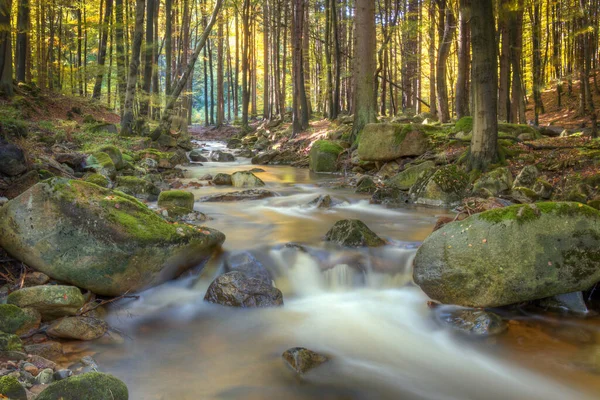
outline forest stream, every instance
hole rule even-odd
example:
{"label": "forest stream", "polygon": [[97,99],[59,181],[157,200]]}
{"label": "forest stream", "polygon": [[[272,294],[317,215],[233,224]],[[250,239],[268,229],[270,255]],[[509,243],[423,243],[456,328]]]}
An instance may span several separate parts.
{"label": "forest stream", "polygon": [[[196,202],[195,208],[213,218],[205,224],[227,234],[224,250],[199,271],[141,293],[138,299],[123,299],[112,307],[108,321],[126,337],[124,345],[109,348],[96,343],[82,345],[82,351],[93,351],[103,370],[121,378],[129,387],[131,399],[472,399],[593,399],[600,389],[600,324],[588,320],[514,309],[495,310],[502,315],[511,314],[510,329],[504,334],[494,338],[476,339],[461,337],[437,322],[447,307],[428,308],[427,297],[412,281],[412,260],[420,242],[430,233],[438,216],[449,214],[444,209],[420,208],[391,209],[369,204],[368,198],[343,189],[331,189],[337,176],[284,166],[261,166],[266,171],[256,174],[279,196],[260,200],[223,203]],[[230,252],[248,251],[268,269],[285,298],[283,308],[236,309],[207,303],[202,300],[210,282],[223,271],[223,261]],[[390,243],[385,247],[349,250],[324,245],[323,236],[335,221],[344,218],[359,218]],[[331,360],[300,378],[284,365],[281,353],[294,346],[303,346],[327,355]],[[248,158],[229,163],[208,163],[188,166],[184,183],[208,173],[231,172],[253,168]],[[339,202],[328,210],[307,205],[313,198],[326,193]],[[193,190],[196,198],[232,190],[209,186]],[[196,143],[208,150],[222,148],[221,143]]]}

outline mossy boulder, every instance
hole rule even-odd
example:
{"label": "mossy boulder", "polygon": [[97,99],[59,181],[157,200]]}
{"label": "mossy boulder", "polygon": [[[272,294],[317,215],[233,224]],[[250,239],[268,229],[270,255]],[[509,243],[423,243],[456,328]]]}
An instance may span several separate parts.
{"label": "mossy boulder", "polygon": [[319,140],[314,143],[309,154],[309,167],[311,171],[318,172],[334,172],[338,170],[337,164],[338,156],[344,150],[341,146],[334,142],[325,140]]}
{"label": "mossy boulder", "polygon": [[77,316],[67,317],[55,321],[47,328],[47,334],[52,337],[87,341],[97,339],[103,336],[107,332],[108,328],[107,324],[103,321],[97,318]]}
{"label": "mossy boulder", "polygon": [[110,183],[109,179],[102,175],[97,173],[93,173],[83,177],[86,182],[94,184],[104,188],[107,188],[110,184]]}
{"label": "mossy boulder", "polygon": [[98,148],[95,152],[102,152],[108,154],[114,164],[116,169],[119,170],[123,169],[125,166],[122,153],[120,149],[113,145],[105,145]]}
{"label": "mossy boulder", "polygon": [[161,283],[178,275],[188,268],[202,264],[225,239],[223,234],[213,229],[170,224],[136,199],[123,193],[102,188],[82,181],[53,178],[36,185],[0,209],[0,246],[17,259],[57,280],[70,283],[101,295],[116,296],[128,292],[134,292]]}
{"label": "mossy boulder", "polygon": [[90,127],[88,127],[89,132],[101,133],[118,134],[118,127],[114,124],[103,122],[98,122],[94,121]]}
{"label": "mossy boulder", "polygon": [[0,352],[23,351],[23,345],[20,338],[17,335],[0,331]]}
{"label": "mossy boulder", "polygon": [[455,132],[464,132],[462,133],[468,134],[472,132],[473,128],[473,117],[469,116],[465,116],[467,117],[463,117],[456,122],[454,129]]}
{"label": "mossy boulder", "polygon": [[136,161],[141,161],[147,158],[157,161],[157,167],[163,169],[172,169],[181,164],[185,164],[188,162],[188,158],[186,157],[185,153],[173,152],[163,152],[159,150],[152,148],[142,150],[138,151],[134,156]]}
{"label": "mossy boulder", "polygon": [[473,191],[476,195],[480,195],[484,197],[494,197],[511,189],[513,184],[513,176],[509,169],[505,167],[497,168],[481,176],[473,185]]}
{"label": "mossy boulder", "polygon": [[27,164],[23,150],[17,146],[12,144],[2,143],[0,140],[0,174],[11,176],[17,176],[27,171]]}
{"label": "mossy boulder", "polygon": [[193,149],[195,150],[190,151],[189,155],[188,155],[191,161],[194,162],[207,162],[208,160],[203,154],[201,150],[197,149]]}
{"label": "mossy boulder", "polygon": [[[515,201],[526,204],[527,203],[532,203],[538,200],[538,194],[533,190],[526,187],[512,187],[511,195]],[[582,202],[585,202],[585,198],[584,198]]]}
{"label": "mossy boulder", "polygon": [[158,206],[163,208],[168,209],[176,207],[183,208],[192,212],[194,205],[194,195],[190,192],[185,191],[181,190],[170,190],[161,192],[158,199]]}
{"label": "mossy boulder", "polygon": [[110,156],[106,153],[102,152],[96,152],[89,156],[86,160],[86,168],[97,173],[102,175],[112,180],[115,179],[117,171],[116,167],[113,161]]}
{"label": "mossy boulder", "polygon": [[540,174],[538,168],[534,165],[527,165],[521,170],[514,181],[513,186],[516,187],[523,187],[527,188],[532,189],[537,181]]}
{"label": "mossy boulder", "polygon": [[434,128],[409,124],[405,125],[399,124],[378,123],[366,125],[358,140],[358,153],[361,160],[368,161],[391,161],[402,157],[419,156],[423,155],[430,147],[429,135],[426,130]]}
{"label": "mossy boulder", "polygon": [[231,181],[233,186],[239,188],[243,188],[260,187],[265,186],[265,183],[259,178],[252,173],[247,171],[239,171],[231,174]]}
{"label": "mossy boulder", "polygon": [[397,188],[401,190],[408,190],[416,183],[418,179],[422,174],[431,170],[435,167],[435,163],[432,161],[427,161],[422,163],[415,165],[410,166],[401,172],[389,179],[385,182],[386,186]]}
{"label": "mossy boulder", "polygon": [[115,189],[132,196],[136,197],[137,199],[149,201],[156,201],[161,190],[151,182],[134,176],[119,176],[116,180]]}
{"label": "mossy boulder", "polygon": [[600,280],[600,212],[582,204],[566,202],[553,203],[549,202],[532,205],[517,205],[483,212],[460,221],[447,224],[430,235],[419,249],[414,260],[414,280],[429,297],[440,302],[471,307],[494,307],[539,299],[556,295],[588,289]]}
{"label": "mossy boulder", "polygon": [[210,157],[211,161],[216,162],[231,162],[235,161],[235,157],[230,153],[220,151],[216,151],[212,153]]}
{"label": "mossy boulder", "polygon": [[340,220],[327,232],[325,239],[346,247],[377,247],[385,245],[387,243],[366,226],[361,220]]}
{"label": "mossy boulder", "polygon": [[363,176],[358,182],[357,184],[356,193],[367,193],[371,194],[375,192],[377,190],[377,186],[371,177],[367,176]]}
{"label": "mossy boulder", "polygon": [[75,315],[80,308],[84,305],[85,301],[83,296],[78,288],[73,286],[57,285],[44,285],[20,289],[11,293],[7,299],[7,303],[24,308],[32,308],[38,311],[42,316],[46,320],[54,319],[62,316]]}
{"label": "mossy boulder", "polygon": [[22,334],[39,325],[40,321],[40,314],[34,309],[28,308],[22,309],[12,304],[0,304],[0,331],[15,334]]}
{"label": "mossy boulder", "polygon": [[6,398],[10,400],[26,400],[28,399],[26,390],[21,384],[15,377],[10,375],[0,377],[0,398]]}
{"label": "mossy boulder", "polygon": [[456,205],[462,200],[466,193],[469,182],[468,176],[465,172],[455,165],[449,165],[436,170],[427,171],[421,174],[417,181],[411,188],[410,195],[417,204],[421,204],[440,207],[448,207]]}
{"label": "mossy boulder", "polygon": [[50,384],[37,398],[37,400],[79,400],[83,399],[90,400],[128,400],[128,391],[127,387],[123,382],[111,375],[98,372],[90,372],[79,375],[70,377]]}
{"label": "mossy boulder", "polygon": [[212,178],[212,182],[214,185],[223,186],[230,186],[233,184],[232,181],[232,176],[229,174],[222,173],[218,173]]}

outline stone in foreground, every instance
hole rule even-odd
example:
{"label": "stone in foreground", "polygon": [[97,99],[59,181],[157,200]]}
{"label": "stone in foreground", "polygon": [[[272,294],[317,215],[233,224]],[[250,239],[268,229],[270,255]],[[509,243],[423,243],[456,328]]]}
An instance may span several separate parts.
{"label": "stone in foreground", "polygon": [[507,330],[508,326],[506,322],[498,315],[484,310],[456,309],[451,311],[442,313],[438,319],[442,324],[446,325],[459,332],[470,336],[485,337],[495,336]]}
{"label": "stone in foreground", "polygon": [[443,303],[474,307],[495,307],[544,298],[560,294],[586,290],[600,280],[600,212],[583,204],[567,202],[553,203],[538,203],[534,205],[518,205],[487,211],[456,222],[450,223],[430,235],[419,249],[414,260],[414,280],[429,297]]}
{"label": "stone in foreground", "polygon": [[75,315],[85,302],[84,298],[79,288],[73,286],[55,285],[46,285],[42,286],[37,286],[21,289],[11,293],[8,297],[7,302],[16,306],[23,308],[32,308],[36,310],[41,314],[43,319],[48,320],[70,315]]}
{"label": "stone in foreground", "polygon": [[231,307],[252,308],[259,308],[279,306],[283,306],[283,297],[280,290],[267,283],[262,280],[250,277],[244,273],[237,271],[233,271],[220,276],[212,282],[207,291],[204,300],[213,303]]}
{"label": "stone in foreground", "polygon": [[30,329],[34,328],[39,325],[40,319],[40,314],[33,309],[23,309],[11,304],[0,304],[0,331],[10,333],[18,334],[25,333]]}
{"label": "stone in foreground", "polygon": [[101,295],[112,296],[138,291],[176,277],[188,268],[202,264],[225,239],[224,234],[212,229],[170,224],[133,197],[81,181],[54,178],[37,184],[0,209],[0,244],[9,254],[37,270],[45,273],[54,279],[69,283]]}
{"label": "stone in foreground", "polygon": [[283,358],[290,367],[299,374],[303,374],[315,368],[328,361],[328,358],[311,350],[301,347],[287,349],[282,355]]}
{"label": "stone in foreground", "polygon": [[84,399],[89,400],[128,400],[128,390],[125,384],[118,379],[108,374],[97,372],[90,372],[84,374],[67,378],[56,382],[48,386],[37,398],[37,400],[80,400]]}
{"label": "stone in foreground", "polygon": [[0,377],[0,398],[4,398],[12,400],[27,400],[27,394],[25,389],[14,376],[7,376],[9,375]]}
{"label": "stone in foreground", "polygon": [[386,245],[385,241],[379,237],[372,231],[360,220],[340,220],[327,232],[325,239],[328,241],[332,241],[347,247],[376,247]]}
{"label": "stone in foreground", "polygon": [[335,142],[323,140],[319,140],[314,143],[311,149],[309,157],[309,167],[311,171],[318,172],[333,172],[337,171],[337,163],[339,155],[343,150],[341,146]]}
{"label": "stone in foreground", "polygon": [[104,335],[108,328],[107,324],[103,321],[96,318],[75,316],[77,317],[68,317],[55,321],[48,327],[47,332],[48,335],[54,337],[68,339],[83,340],[85,341],[98,339]]}

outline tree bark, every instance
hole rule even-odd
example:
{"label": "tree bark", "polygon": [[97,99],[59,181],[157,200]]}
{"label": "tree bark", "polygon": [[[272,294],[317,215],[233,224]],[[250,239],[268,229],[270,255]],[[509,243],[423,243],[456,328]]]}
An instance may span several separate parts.
{"label": "tree bark", "polygon": [[447,77],[447,62],[450,52],[453,34],[456,28],[455,25],[454,15],[450,5],[448,5],[446,0],[438,0],[440,9],[443,9],[445,14],[444,31],[439,48],[436,72],[437,80],[436,84],[439,115],[440,122],[445,123],[449,122],[450,118],[450,111],[448,102]]}
{"label": "tree bark", "polygon": [[510,36],[511,32],[509,28],[508,15],[508,8],[510,5],[510,0],[502,0],[499,4],[499,14],[498,21],[501,41],[500,60],[500,64],[499,68],[500,72],[499,79],[498,102],[498,119],[502,121],[509,121],[510,97],[510,40]]}
{"label": "tree bark", "polygon": [[0,0],[0,95],[9,97],[13,95],[13,66],[12,51],[11,28],[11,20],[12,0]]}
{"label": "tree bark", "polygon": [[455,108],[456,114],[459,119],[465,116],[469,115],[470,92],[469,87],[469,77],[471,56],[470,51],[470,12],[471,0],[460,0],[459,23],[458,56],[458,66],[456,86]]}
{"label": "tree bark", "polygon": [[377,121],[376,98],[374,90],[376,66],[376,36],[375,13],[375,3],[371,0],[357,0],[355,22],[356,26],[355,41],[355,54],[357,55],[354,61],[355,66],[354,75],[354,115],[353,138],[354,140],[368,123],[373,123]]}
{"label": "tree bark", "polygon": [[[98,72],[96,76],[96,79],[92,97],[95,99],[100,99],[104,74],[107,49],[107,45],[109,34],[109,27],[112,10],[113,0],[106,0],[104,18],[102,25],[101,35],[101,39],[98,51]],[[52,83],[52,77],[48,80]]]}
{"label": "tree bark", "polygon": [[17,82],[25,82],[26,78],[26,66],[29,48],[29,32],[30,10],[29,0],[19,0],[18,5],[17,28],[16,51],[16,78]]}
{"label": "tree bark", "polygon": [[129,65],[129,70],[123,116],[121,120],[121,136],[131,136],[133,133],[133,126],[134,120],[133,103],[135,99],[137,80],[140,62],[141,49],[143,37],[143,31],[145,7],[145,0],[136,0],[135,24],[131,57]]}
{"label": "tree bark", "polygon": [[116,25],[115,29],[116,47],[117,54],[116,58],[117,66],[118,94],[120,111],[120,115],[123,116],[124,107],[126,90],[127,90],[126,71],[125,58],[124,31],[123,0],[115,0],[115,19]]}
{"label": "tree bark", "polygon": [[223,44],[224,40],[223,25],[223,17],[220,15],[218,24],[217,43],[217,102],[216,125],[218,127],[222,126],[224,122],[224,63]]}
{"label": "tree bark", "polygon": [[473,102],[473,133],[470,151],[470,169],[484,171],[491,165],[498,160],[497,143],[498,131],[497,106],[498,71],[495,35],[495,29],[493,9],[493,0],[478,0],[472,2],[472,12],[471,19],[473,66],[472,79],[474,101]]}
{"label": "tree bark", "polygon": [[140,103],[140,114],[143,116],[149,116],[149,108],[151,93],[153,61],[154,24],[155,2],[156,0],[147,0],[145,45],[144,50],[144,65],[142,89],[143,94]]}

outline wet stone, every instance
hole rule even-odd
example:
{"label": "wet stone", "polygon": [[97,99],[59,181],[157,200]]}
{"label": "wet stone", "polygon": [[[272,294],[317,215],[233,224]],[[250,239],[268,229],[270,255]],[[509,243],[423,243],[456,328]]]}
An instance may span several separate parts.
{"label": "wet stone", "polygon": [[315,368],[328,361],[328,358],[311,350],[301,347],[295,347],[287,350],[282,354],[283,358],[290,367],[299,374],[303,374]]}

